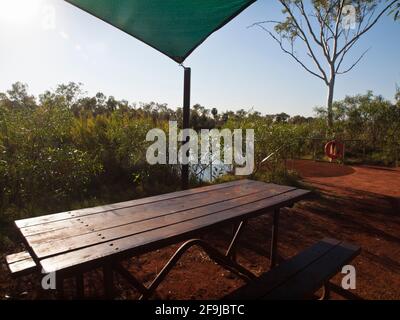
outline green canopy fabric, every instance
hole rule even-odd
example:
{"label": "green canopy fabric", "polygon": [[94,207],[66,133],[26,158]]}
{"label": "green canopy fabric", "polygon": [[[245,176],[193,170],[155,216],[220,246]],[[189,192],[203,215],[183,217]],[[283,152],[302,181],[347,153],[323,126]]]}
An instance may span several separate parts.
{"label": "green canopy fabric", "polygon": [[227,23],[256,0],[65,0],[68,2],[116,27],[140,40],[168,56],[177,62],[182,63],[193,50],[198,46],[209,36]]}

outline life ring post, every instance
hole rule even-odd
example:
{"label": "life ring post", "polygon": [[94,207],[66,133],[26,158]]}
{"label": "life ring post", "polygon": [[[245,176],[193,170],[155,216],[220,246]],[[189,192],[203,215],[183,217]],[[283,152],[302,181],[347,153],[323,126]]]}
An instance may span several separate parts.
{"label": "life ring post", "polygon": [[333,160],[340,159],[344,159],[344,145],[342,142],[335,140],[333,140],[326,143],[324,150],[325,148],[325,155],[331,159],[331,161]]}

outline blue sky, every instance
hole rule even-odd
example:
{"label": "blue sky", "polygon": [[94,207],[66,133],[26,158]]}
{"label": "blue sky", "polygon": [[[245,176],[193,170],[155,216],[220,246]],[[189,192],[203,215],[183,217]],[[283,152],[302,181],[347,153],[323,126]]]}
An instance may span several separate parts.
{"label": "blue sky", "polygon": [[[132,102],[155,102],[166,103],[173,108],[182,105],[182,88],[183,72],[180,66],[167,57],[124,33],[60,0],[0,0],[0,92],[8,90],[13,82],[20,81],[27,83],[31,93],[36,95],[47,89],[55,88],[57,84],[71,81],[82,82],[90,95],[99,91]],[[253,108],[258,111],[269,114],[283,112],[291,114],[313,115],[313,107],[324,105],[326,93],[325,85],[318,79],[308,74],[288,56],[282,53],[275,42],[259,29],[246,27],[255,22],[279,17],[280,7],[276,1],[259,0],[234,20],[209,38],[184,63],[192,68],[192,104],[199,103],[210,108],[215,107],[221,111]],[[396,83],[400,85],[400,23],[395,23],[388,17],[384,17],[379,24],[362,39],[354,52],[359,53],[364,49],[371,48],[364,60],[350,73],[339,78],[336,86],[335,99],[340,99],[349,94],[364,93],[369,89],[391,100],[394,96]]]}

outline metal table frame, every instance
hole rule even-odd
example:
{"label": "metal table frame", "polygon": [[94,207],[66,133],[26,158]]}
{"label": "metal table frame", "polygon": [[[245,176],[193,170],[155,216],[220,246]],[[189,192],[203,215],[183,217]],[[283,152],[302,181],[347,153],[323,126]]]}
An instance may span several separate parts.
{"label": "metal table frame", "polygon": [[[188,240],[179,247],[150,284],[146,287],[131,273],[123,267],[120,261],[111,262],[103,265],[103,281],[105,297],[112,300],[115,296],[114,279],[114,272],[118,273],[131,285],[141,293],[139,300],[144,300],[149,299],[158,287],[178,262],[183,255],[192,247],[198,247],[204,251],[211,260],[240,277],[247,282],[258,278],[253,273],[236,262],[236,253],[237,245],[248,221],[247,218],[234,226],[233,232],[233,236],[227,249],[224,254],[205,241],[197,238]],[[269,267],[272,268],[276,266],[277,262],[277,251],[279,224],[279,218],[280,208],[273,210],[272,228],[270,250],[270,262]],[[84,298],[84,278],[83,273],[79,273],[75,278],[77,298],[80,299]],[[58,297],[62,299],[64,296],[64,282],[65,278],[62,276],[57,276],[57,287]]]}

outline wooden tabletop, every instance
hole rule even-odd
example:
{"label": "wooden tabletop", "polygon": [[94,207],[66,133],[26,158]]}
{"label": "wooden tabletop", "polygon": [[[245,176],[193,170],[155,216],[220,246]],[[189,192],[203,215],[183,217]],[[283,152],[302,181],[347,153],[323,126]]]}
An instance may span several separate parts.
{"label": "wooden tabletop", "polygon": [[192,238],[194,234],[233,221],[238,221],[262,214],[277,208],[288,206],[310,194],[306,190],[249,180],[240,180],[221,184],[203,187],[135,200],[91,208],[60,213],[16,221],[15,223],[24,240],[33,259],[46,273],[56,271],[70,272],[102,265],[108,261],[118,259],[161,248],[167,245]]}

